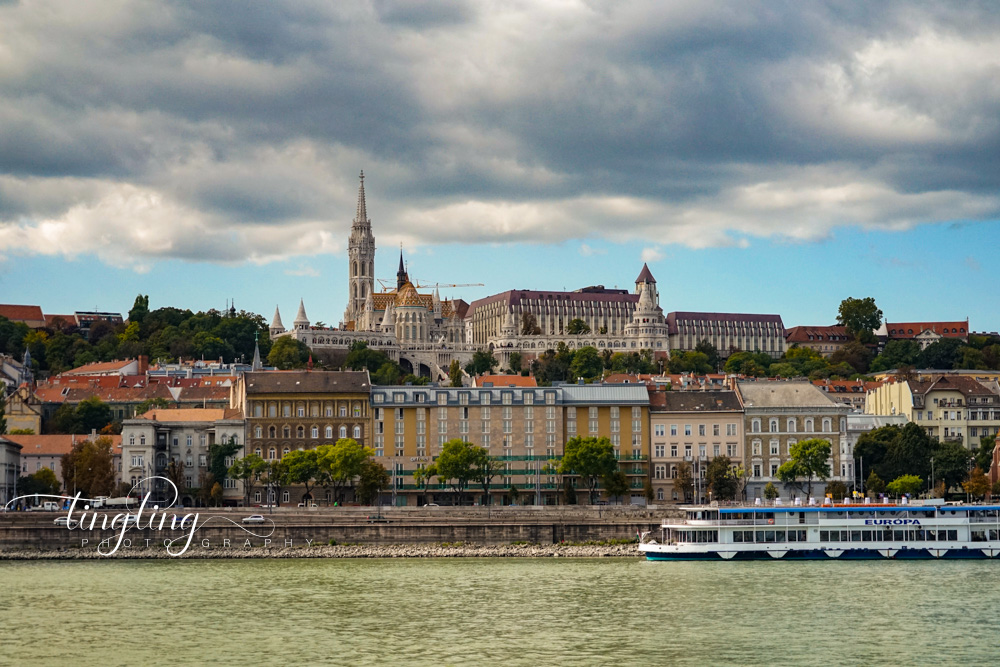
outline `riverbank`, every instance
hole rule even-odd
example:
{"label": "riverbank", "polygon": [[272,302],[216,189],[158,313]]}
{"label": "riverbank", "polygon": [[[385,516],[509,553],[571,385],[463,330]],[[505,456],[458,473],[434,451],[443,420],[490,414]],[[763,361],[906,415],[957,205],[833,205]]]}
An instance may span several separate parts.
{"label": "riverbank", "polygon": [[0,551],[0,561],[47,560],[159,559],[234,559],[267,558],[278,559],[301,558],[373,559],[386,558],[640,558],[636,542],[622,544],[556,544],[550,545],[528,544],[494,545],[458,544],[424,545],[317,545],[297,547],[203,548],[193,547],[181,556],[169,556],[163,548],[122,549],[111,556],[101,556],[96,549],[72,548],[57,550],[39,550],[25,549]]}

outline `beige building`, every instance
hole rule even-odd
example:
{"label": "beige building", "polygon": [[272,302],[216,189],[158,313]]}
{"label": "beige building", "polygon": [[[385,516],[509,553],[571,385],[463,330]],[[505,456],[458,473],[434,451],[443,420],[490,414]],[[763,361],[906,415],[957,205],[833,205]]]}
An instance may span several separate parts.
{"label": "beige building", "polygon": [[736,392],[727,390],[706,391],[650,391],[650,428],[652,432],[651,468],[655,502],[685,502],[682,492],[674,488],[673,480],[677,477],[678,466],[684,461],[690,464],[696,480],[695,502],[709,501],[709,495],[704,481],[705,471],[710,460],[718,456],[728,456],[734,465],[742,464],[743,457],[743,408]]}
{"label": "beige building", "polygon": [[[239,409],[224,408],[184,408],[180,409],[156,409],[123,422],[120,477],[122,481],[138,489],[139,496],[151,491],[153,499],[164,501],[172,500],[173,492],[165,481],[153,477],[167,477],[168,465],[172,460],[183,467],[183,482],[177,490],[184,505],[191,506],[198,504],[194,491],[206,482],[210,467],[209,448],[218,443],[234,441],[242,445],[245,441],[243,414]],[[225,479],[222,482],[225,502],[236,505],[242,496],[235,480]],[[242,448],[226,460],[227,467],[243,454]]]}
{"label": "beige building", "polygon": [[[747,488],[748,498],[763,497],[763,489],[769,481],[779,488],[784,496],[800,495],[797,491],[784,488],[777,476],[778,467],[790,458],[791,447],[799,441],[814,438],[826,440],[831,443],[831,479],[851,483],[850,479],[843,479],[842,461],[846,462],[849,456],[847,437],[847,415],[852,410],[849,406],[836,403],[822,391],[808,382],[784,381],[740,381],[735,384],[744,408],[744,430],[745,436],[744,465],[751,475]],[[813,481],[813,497],[821,497],[825,484]]]}
{"label": "beige building", "polygon": [[[489,484],[492,503],[510,503],[509,487],[517,486],[520,503],[553,505],[560,503],[560,476],[551,468],[562,456],[565,442],[576,435],[609,437],[630,481],[632,501],[639,503],[648,471],[648,396],[645,386],[559,385],[551,387],[496,386],[490,387],[381,386],[372,388],[375,454],[391,473],[393,491],[389,503],[402,506],[435,502],[447,505],[456,502],[451,491],[436,479],[428,486],[416,486],[414,472],[431,464],[447,441],[458,438],[486,448],[503,463],[502,472]],[[479,503],[485,502],[482,485],[472,484],[467,493]]]}
{"label": "beige building", "polygon": [[799,326],[788,329],[785,334],[786,348],[796,347],[814,349],[825,357],[829,357],[854,339],[848,332],[846,327],[838,325],[831,326]]}
{"label": "beige building", "polygon": [[979,446],[980,438],[985,435],[996,435],[1000,429],[1000,387],[995,379],[981,382],[963,375],[928,375],[912,381],[888,382],[868,393],[865,412],[874,415],[902,415],[923,428],[928,435],[940,441],[960,442],[972,450]]}

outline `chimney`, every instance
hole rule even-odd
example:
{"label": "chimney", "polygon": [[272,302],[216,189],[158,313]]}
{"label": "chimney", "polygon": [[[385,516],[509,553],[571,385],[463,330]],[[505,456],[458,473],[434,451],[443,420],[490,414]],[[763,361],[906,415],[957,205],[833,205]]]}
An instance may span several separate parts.
{"label": "chimney", "polygon": [[149,361],[148,355],[138,355],[138,364],[137,375],[146,375],[148,371]]}

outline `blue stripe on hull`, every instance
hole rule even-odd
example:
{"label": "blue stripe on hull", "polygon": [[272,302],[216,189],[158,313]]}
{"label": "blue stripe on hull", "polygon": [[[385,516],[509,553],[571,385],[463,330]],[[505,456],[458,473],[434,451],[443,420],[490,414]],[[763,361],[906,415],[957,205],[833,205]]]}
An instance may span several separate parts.
{"label": "blue stripe on hull", "polygon": [[[845,549],[840,557],[831,557],[822,549],[789,551],[781,558],[773,558],[768,551],[744,551],[736,553],[731,559],[725,559],[716,552],[688,553],[666,553],[646,552],[647,561],[722,561],[726,560],[739,561],[772,560],[867,560],[884,559],[907,560],[927,560],[935,558],[927,549],[899,549],[890,559],[875,549]],[[951,549],[940,558],[944,559],[989,559],[980,549]]]}

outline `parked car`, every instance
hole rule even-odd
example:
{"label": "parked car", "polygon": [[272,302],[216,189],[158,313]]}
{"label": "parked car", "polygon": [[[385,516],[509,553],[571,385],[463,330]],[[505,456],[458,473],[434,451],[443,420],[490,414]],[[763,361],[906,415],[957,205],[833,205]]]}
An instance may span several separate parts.
{"label": "parked car", "polygon": [[59,509],[58,503],[50,501],[44,501],[41,506],[42,511],[58,511]]}
{"label": "parked car", "polygon": [[71,519],[68,517],[59,517],[54,520],[54,525],[61,526],[65,526],[70,529],[76,528],[79,524],[78,520]]}
{"label": "parked car", "polygon": [[265,517],[261,515],[251,515],[242,519],[243,524],[250,524],[265,523]]}
{"label": "parked car", "polygon": [[424,507],[439,507],[440,505],[436,503],[427,503],[422,506]]}

